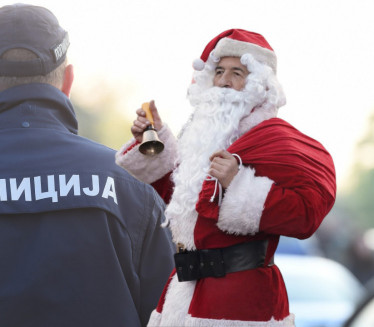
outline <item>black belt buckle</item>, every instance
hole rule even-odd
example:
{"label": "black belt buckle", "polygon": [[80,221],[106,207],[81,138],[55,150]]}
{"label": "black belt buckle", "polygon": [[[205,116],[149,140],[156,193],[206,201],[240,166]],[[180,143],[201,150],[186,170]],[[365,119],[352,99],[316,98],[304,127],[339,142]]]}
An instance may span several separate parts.
{"label": "black belt buckle", "polygon": [[174,258],[176,269],[177,274],[179,282],[195,280],[201,278],[199,266],[200,263],[198,253],[195,251],[184,251],[186,252],[181,252],[174,254]]}
{"label": "black belt buckle", "polygon": [[200,257],[200,263],[201,277],[224,277],[226,274],[224,262],[221,249],[204,249],[199,251]]}

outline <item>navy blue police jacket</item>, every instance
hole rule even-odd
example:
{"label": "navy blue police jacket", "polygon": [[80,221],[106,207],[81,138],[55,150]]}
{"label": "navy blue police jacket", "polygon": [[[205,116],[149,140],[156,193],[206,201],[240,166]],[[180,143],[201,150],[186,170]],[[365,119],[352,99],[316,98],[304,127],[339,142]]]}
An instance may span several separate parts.
{"label": "navy blue police jacket", "polygon": [[133,327],[146,325],[151,312],[154,308],[171,271],[173,249],[168,232],[160,227],[163,214],[164,204],[150,186],[140,182],[114,163],[115,151],[77,135],[77,122],[72,104],[64,94],[52,86],[45,84],[30,84],[11,88],[0,93],[0,327],[7,327],[69,327],[104,327]]}

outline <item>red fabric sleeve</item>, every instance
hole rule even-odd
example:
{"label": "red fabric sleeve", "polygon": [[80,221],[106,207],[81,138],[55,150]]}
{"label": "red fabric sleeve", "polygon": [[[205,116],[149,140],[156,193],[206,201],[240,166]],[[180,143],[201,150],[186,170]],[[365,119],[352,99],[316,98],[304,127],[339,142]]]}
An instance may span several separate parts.
{"label": "red fabric sleeve", "polygon": [[283,181],[279,180],[272,187],[266,199],[260,222],[260,231],[271,234],[283,235],[302,239],[310,237],[314,233],[330,210],[334,202],[334,198],[327,192],[322,189],[311,180],[305,179],[304,176],[297,176],[291,168],[287,171],[284,167],[282,170],[284,177]]}
{"label": "red fabric sleeve", "polygon": [[172,172],[169,172],[169,173],[163,176],[163,177],[156,181],[151,184],[161,197],[167,205],[169,203],[172,195],[174,185],[171,179],[171,176]]}

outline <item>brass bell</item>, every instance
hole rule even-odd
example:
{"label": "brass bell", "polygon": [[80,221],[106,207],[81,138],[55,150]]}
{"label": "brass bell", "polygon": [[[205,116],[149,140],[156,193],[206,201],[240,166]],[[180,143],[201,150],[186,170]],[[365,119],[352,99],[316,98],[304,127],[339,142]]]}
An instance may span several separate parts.
{"label": "brass bell", "polygon": [[154,127],[154,122],[152,114],[149,107],[149,103],[143,103],[142,105],[142,109],[144,110],[146,114],[146,118],[151,122],[151,125],[147,126],[143,134],[143,140],[140,146],[139,145],[139,150],[142,154],[146,155],[151,156],[155,155],[163,151],[164,147],[164,145],[160,140],[158,137],[157,131]]}

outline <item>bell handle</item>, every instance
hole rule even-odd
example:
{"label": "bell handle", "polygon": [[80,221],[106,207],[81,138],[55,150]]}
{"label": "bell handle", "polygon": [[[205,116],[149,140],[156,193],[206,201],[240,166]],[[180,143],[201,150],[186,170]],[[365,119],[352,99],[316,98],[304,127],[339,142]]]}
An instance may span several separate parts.
{"label": "bell handle", "polygon": [[153,116],[150,110],[150,106],[148,102],[142,104],[142,109],[145,111],[146,117],[150,122],[153,127],[154,125],[154,121]]}

